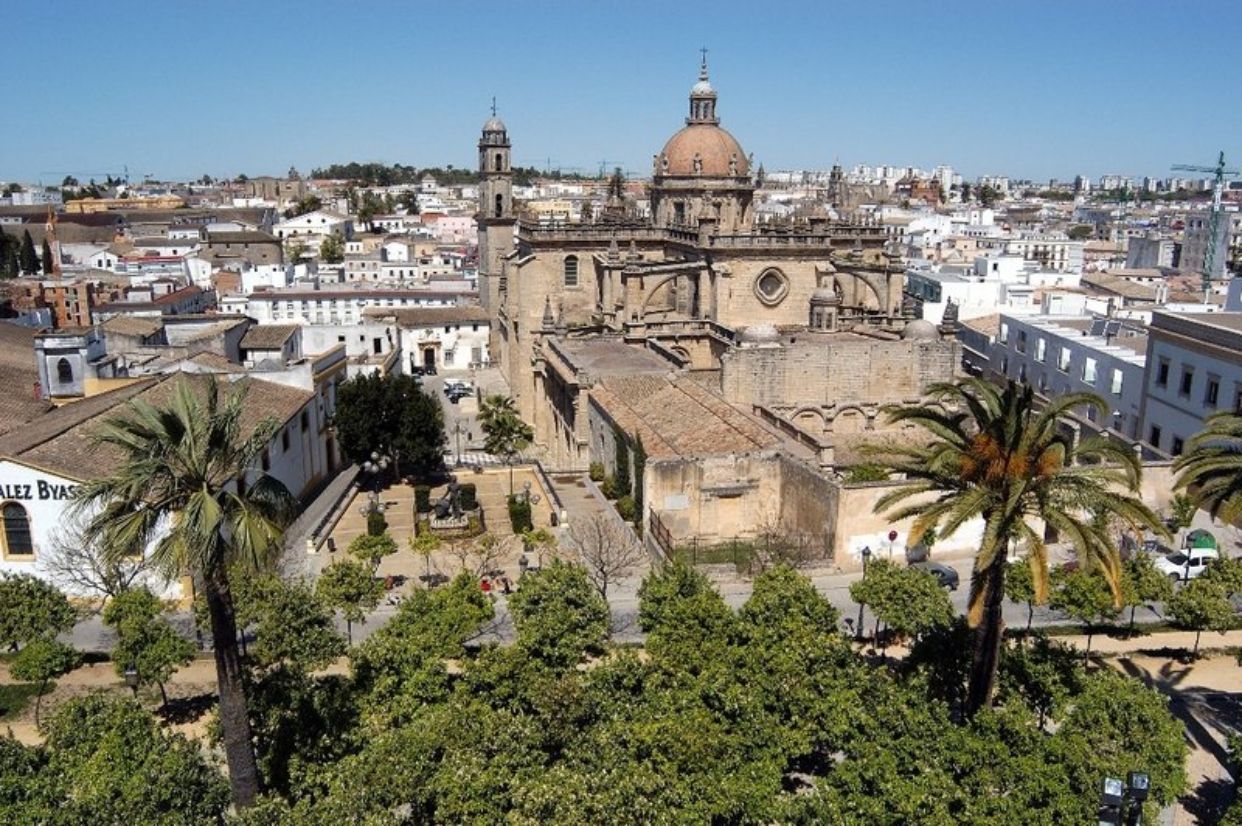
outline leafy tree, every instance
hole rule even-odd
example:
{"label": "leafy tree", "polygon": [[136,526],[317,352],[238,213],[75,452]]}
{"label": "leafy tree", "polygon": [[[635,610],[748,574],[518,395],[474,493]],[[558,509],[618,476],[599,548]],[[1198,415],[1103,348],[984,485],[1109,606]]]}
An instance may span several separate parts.
{"label": "leafy tree", "polygon": [[1012,697],[1021,699],[1038,714],[1039,725],[1042,729],[1048,720],[1059,719],[1061,712],[1074,696],[1081,692],[1085,676],[1081,658],[1075,650],[1066,644],[1052,640],[1042,633],[1037,635],[1029,646],[1008,647],[1004,649],[999,674],[999,696],[1003,703]]}
{"label": "leafy tree", "polygon": [[1190,527],[1197,509],[1195,500],[1187,494],[1181,493],[1173,495],[1170,505],[1171,515],[1171,527],[1175,530],[1182,530]]}
{"label": "leafy tree", "polygon": [[651,570],[639,588],[639,626],[647,635],[647,651],[658,664],[695,674],[717,670],[728,661],[730,642],[737,627],[737,618],[704,575],[682,562]]}
{"label": "leafy tree", "polygon": [[285,581],[272,576],[264,588],[257,612],[254,654],[258,663],[265,666],[283,665],[295,671],[308,672],[323,668],[345,652],[345,642],[333,626],[333,619],[326,603],[303,581]]}
{"label": "leafy tree", "polygon": [[286,210],[284,214],[287,219],[292,218],[315,211],[322,208],[322,200],[316,195],[311,194],[302,197],[296,203]]}
{"label": "leafy tree", "polygon": [[517,633],[517,644],[535,658],[554,668],[568,668],[580,662],[585,654],[599,651],[608,635],[609,611],[607,604],[590,582],[583,568],[554,558],[551,564],[524,578],[521,587],[508,601]]}
{"label": "leafy tree", "polygon": [[1129,624],[1132,631],[1135,625],[1135,614],[1138,606],[1153,603],[1165,603],[1174,595],[1171,581],[1155,567],[1154,560],[1146,554],[1138,553],[1123,563],[1123,581],[1122,586],[1123,604],[1130,608]]}
{"label": "leafy tree", "polygon": [[1140,769],[1148,773],[1150,781],[1149,801],[1144,808],[1143,822],[1157,822],[1157,810],[1174,802],[1186,787],[1185,760],[1188,749],[1183,725],[1168,712],[1168,697],[1136,680],[1125,677],[1109,669],[1101,669],[1088,676],[1084,690],[1071,699],[1072,708],[1065,717],[1058,732],[1058,750],[1068,769],[1072,788],[1092,804],[1097,800],[1100,778],[1107,776],[1124,777],[1128,771]]}
{"label": "leafy tree", "polygon": [[[1221,585],[1228,597],[1242,595],[1242,558],[1232,557],[1224,557],[1210,563],[1202,576]],[[1166,584],[1170,584],[1170,580],[1166,579]]]}
{"label": "leafy tree", "polygon": [[[246,571],[267,568],[280,547],[283,526],[292,518],[295,501],[279,480],[255,470],[260,456],[280,426],[269,418],[247,434],[241,428],[245,388],[222,397],[215,378],[202,383],[179,379],[166,406],[159,408],[139,399],[130,402],[95,431],[97,444],[112,452],[111,471],[82,485],[78,490],[80,507],[92,516],[84,538],[116,553],[135,547],[152,547],[151,560],[170,577],[188,573],[203,585],[214,644],[222,730],[233,800],[238,809],[247,807],[259,793],[259,779],[251,742],[228,569],[231,562]],[[244,476],[252,480],[241,493],[234,488],[234,481]]]}
{"label": "leafy tree", "polygon": [[340,235],[334,232],[323,239],[320,245],[319,252],[319,259],[326,263],[341,263],[344,259],[344,240]]}
{"label": "leafy tree", "polygon": [[73,627],[76,620],[76,613],[63,593],[50,584],[30,574],[16,574],[0,573],[0,643],[15,651],[21,645],[42,637],[52,637]]}
{"label": "leafy tree", "polygon": [[401,375],[360,375],[339,386],[337,406],[333,421],[342,451],[352,461],[360,464],[368,460],[374,451],[394,459],[394,472],[399,476],[402,464],[419,476],[425,476],[441,467],[446,443],[442,409],[437,400],[424,392],[413,377]]}
{"label": "leafy tree", "polygon": [[1009,563],[1006,570],[1004,586],[1005,594],[1010,600],[1016,603],[1026,603],[1028,608],[1028,618],[1026,631],[1029,635],[1032,626],[1034,607],[1036,603],[1035,578],[1029,559],[1020,559]]}
{"label": "leafy tree", "polygon": [[1142,468],[1133,452],[1106,438],[1085,438],[1075,444],[1057,425],[1069,411],[1085,407],[1107,412],[1107,403],[1093,394],[1066,394],[1037,409],[1033,387],[1010,381],[1001,389],[979,379],[968,379],[955,384],[934,384],[928,391],[934,403],[888,409],[890,422],[914,424],[932,439],[927,445],[883,447],[886,467],[906,480],[878,501],[875,509],[893,519],[915,518],[911,534],[916,537],[932,526],[942,538],[953,535],[964,523],[977,518],[984,522],[983,541],[976,556],[967,615],[975,636],[972,646],[972,670],[966,710],[969,717],[991,701],[1003,635],[1003,603],[1007,553],[1011,542],[1025,542],[1033,568],[1037,601],[1046,595],[1047,552],[1041,532],[1031,523],[1037,518],[1054,528],[1086,564],[1100,565],[1118,603],[1120,596],[1120,559],[1111,531],[1100,530],[1101,520],[1083,519],[1084,513],[1103,514],[1136,529],[1145,527],[1165,533],[1156,516],[1136,495]]}
{"label": "leafy tree", "polygon": [[42,248],[41,263],[43,272],[49,275],[53,273],[55,269],[55,264],[52,251],[51,246],[46,236],[42,242]]}
{"label": "leafy tree", "polygon": [[20,265],[19,258],[20,242],[0,230],[0,277],[7,278],[17,277],[20,273]]}
{"label": "leafy tree", "polygon": [[630,469],[630,450],[626,434],[618,426],[613,429],[615,452],[615,458],[614,489],[619,497],[630,495],[632,491],[632,483]]}
{"label": "leafy tree", "polygon": [[1197,506],[1206,509],[1213,518],[1232,523],[1242,517],[1242,417],[1232,412],[1221,412],[1211,416],[1206,420],[1204,429],[1192,437],[1187,443],[1185,452],[1175,460],[1174,467],[1179,474],[1175,483],[1176,488],[1188,491]]}
{"label": "leafy tree", "polygon": [[1087,571],[1080,567],[1072,570],[1058,569],[1053,575],[1053,588],[1049,603],[1052,608],[1062,611],[1075,620],[1083,624],[1087,637],[1085,656],[1089,656],[1092,636],[1099,625],[1116,617],[1118,608],[1108,583],[1099,571]]}
{"label": "leafy tree", "polygon": [[1201,635],[1204,630],[1212,630],[1223,634],[1237,625],[1234,609],[1223,586],[1205,575],[1189,581],[1176,592],[1166,605],[1167,612],[1177,625],[1196,632],[1192,658],[1197,659]]}
{"label": "leafy tree", "polygon": [[977,199],[982,207],[992,207],[1001,197],[1002,193],[997,189],[989,185],[984,185],[977,190]]}
{"label": "leafy tree", "polygon": [[301,237],[295,236],[291,236],[285,240],[284,249],[284,254],[287,260],[296,264],[304,257],[307,249],[307,244]]}
{"label": "leafy tree", "polygon": [[37,274],[39,270],[39,261],[33,240],[28,229],[23,232],[19,256],[20,267],[23,274],[30,276]]}
{"label": "leafy tree", "polygon": [[512,463],[515,457],[529,446],[534,437],[534,430],[521,419],[515,407],[512,397],[495,394],[483,397],[477,418],[485,435],[484,448],[488,453],[502,457],[509,466],[509,494],[513,495],[513,476]]}
{"label": "leafy tree", "polygon": [[13,660],[10,669],[11,675],[16,679],[29,682],[38,682],[40,686],[36,699],[35,714],[36,727],[38,725],[41,700],[50,681],[73,670],[80,661],[80,655],[73,647],[50,638],[41,637],[30,641],[21,649]]}
{"label": "leafy tree", "polygon": [[952,621],[953,611],[947,595],[934,576],[917,568],[901,567],[887,560],[875,560],[869,565],[865,576],[850,585],[851,598],[870,607],[877,619],[877,643],[879,639],[878,623],[882,623],[900,636],[917,636],[936,627],[946,626]]}
{"label": "leafy tree", "polygon": [[343,560],[325,567],[316,583],[316,589],[320,597],[329,607],[342,612],[347,624],[347,642],[352,646],[352,623],[365,621],[366,614],[377,606],[383,591],[383,583],[374,578],[371,571],[361,563]]}
{"label": "leafy tree", "polygon": [[151,715],[131,700],[116,700],[100,693],[66,702],[50,720],[47,731],[46,766],[41,775],[45,780],[35,794],[55,816],[17,822],[173,824],[220,822],[228,802],[227,788],[218,771],[207,763],[200,746],[181,735],[164,733]]}
{"label": "leafy tree", "polygon": [[440,548],[442,543],[437,535],[428,529],[420,529],[418,533],[409,539],[409,547],[412,552],[424,558],[426,575],[430,584],[431,570],[431,558]]}
{"label": "leafy tree", "polygon": [[140,684],[153,682],[157,684],[164,704],[168,702],[165,684],[178,668],[187,664],[193,659],[195,648],[194,644],[180,636],[168,623],[160,618],[163,608],[158,599],[147,588],[132,588],[120,594],[106,605],[103,615],[104,622],[117,630],[117,642],[111,654],[118,676],[123,676],[131,665],[136,671]]}
{"label": "leafy tree", "polygon": [[1093,237],[1095,233],[1094,227],[1088,224],[1079,224],[1070,227],[1067,231],[1067,235],[1070,240],[1079,241],[1087,240]]}
{"label": "leafy tree", "polygon": [[379,535],[363,534],[354,538],[348,547],[348,553],[362,561],[370,564],[372,573],[376,570],[382,558],[396,552],[399,548],[394,540],[387,532]]}

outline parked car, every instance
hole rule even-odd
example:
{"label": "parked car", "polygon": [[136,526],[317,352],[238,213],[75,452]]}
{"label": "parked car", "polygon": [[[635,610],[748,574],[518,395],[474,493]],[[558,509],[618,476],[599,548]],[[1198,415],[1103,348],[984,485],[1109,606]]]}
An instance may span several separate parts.
{"label": "parked car", "polygon": [[1162,573],[1175,580],[1180,581],[1196,578],[1202,574],[1210,564],[1219,558],[1219,552],[1213,548],[1191,548],[1173,553],[1156,559],[1155,566]]}
{"label": "parked car", "polygon": [[1165,556],[1174,553],[1174,549],[1156,540],[1153,539],[1142,542],[1142,552],[1154,556]]}
{"label": "parked car", "polygon": [[954,569],[946,565],[928,560],[924,560],[911,563],[909,567],[921,570],[934,576],[940,585],[951,590],[956,590],[960,580],[958,572]]}

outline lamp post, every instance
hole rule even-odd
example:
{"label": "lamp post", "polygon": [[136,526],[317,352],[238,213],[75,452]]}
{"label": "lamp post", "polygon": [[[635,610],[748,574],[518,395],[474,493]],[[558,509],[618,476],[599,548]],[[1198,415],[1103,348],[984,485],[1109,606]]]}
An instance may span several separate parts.
{"label": "lamp post", "polygon": [[139,682],[139,674],[134,664],[129,664],[124,671],[124,679],[125,683],[131,690],[136,698]]}
{"label": "lamp post", "polygon": [[380,454],[378,451],[373,451],[370,456],[369,460],[363,463],[363,470],[373,477],[374,491],[378,496],[380,474],[387,469],[391,460],[388,456]]}
{"label": "lamp post", "polygon": [[[860,642],[863,638],[864,603],[860,601],[859,606],[859,612],[856,629],[856,637]],[[869,546],[865,546],[861,551],[863,566],[863,578],[865,579],[868,565],[872,552]]]}
{"label": "lamp post", "polygon": [[1149,795],[1150,781],[1149,775],[1144,772],[1130,771],[1125,782],[1115,777],[1105,777],[1101,783],[1100,804],[1098,819],[1099,826],[1137,826],[1141,823],[1142,807]]}

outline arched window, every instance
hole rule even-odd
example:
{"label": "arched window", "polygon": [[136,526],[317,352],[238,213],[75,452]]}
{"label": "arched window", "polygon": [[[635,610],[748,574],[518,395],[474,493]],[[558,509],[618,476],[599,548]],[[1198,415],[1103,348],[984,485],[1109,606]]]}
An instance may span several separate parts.
{"label": "arched window", "polygon": [[13,502],[4,503],[2,512],[4,535],[4,550],[8,556],[32,556],[34,551],[29,518],[23,505]]}
{"label": "arched window", "polygon": [[73,376],[72,367],[68,359],[62,357],[57,362],[57,378],[59,383],[64,384],[73,383]]}
{"label": "arched window", "polygon": [[498,193],[495,197],[495,217],[502,217],[504,206],[503,195]]}
{"label": "arched window", "polygon": [[564,266],[564,286],[569,287],[576,287],[579,283],[579,264],[577,256],[572,255],[565,257]]}
{"label": "arched window", "polygon": [[502,153],[496,153],[494,157],[494,171],[503,171],[503,157]]}

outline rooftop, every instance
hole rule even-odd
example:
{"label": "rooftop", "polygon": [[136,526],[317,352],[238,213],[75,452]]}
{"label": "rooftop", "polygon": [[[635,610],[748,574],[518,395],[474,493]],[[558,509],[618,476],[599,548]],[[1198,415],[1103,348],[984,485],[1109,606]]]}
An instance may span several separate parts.
{"label": "rooftop", "polygon": [[668,458],[755,452],[777,447],[781,442],[756,419],[690,379],[651,375],[612,376],[591,390],[592,401],[597,404],[625,430],[640,435],[648,458]]}
{"label": "rooftop", "polygon": [[557,339],[554,344],[558,350],[575,369],[585,371],[594,378],[637,374],[666,373],[670,370],[670,364],[657,355],[641,347],[627,344],[618,338],[597,337],[585,339]]}
{"label": "rooftop", "polygon": [[[0,437],[0,456],[78,480],[91,479],[119,464],[122,457],[115,448],[94,443],[94,434],[106,419],[121,412],[118,407],[134,399],[158,406],[165,405],[171,398],[178,381],[185,380],[200,394],[207,386],[209,377],[186,374],[175,374],[144,380],[52,410],[25,426]],[[314,397],[312,393],[288,386],[246,377],[231,383],[221,381],[221,393],[247,391],[240,422],[241,432],[248,433],[264,420],[272,418],[283,425]]]}
{"label": "rooftop", "polygon": [[469,323],[473,324],[489,322],[489,313],[481,307],[474,305],[461,305],[446,307],[385,308],[377,307],[365,309],[363,315],[369,317],[392,317],[400,327],[425,327]]}
{"label": "rooftop", "polygon": [[250,327],[241,340],[240,345],[243,349],[252,350],[280,350],[288,340],[300,331],[300,325],[294,324],[261,324]]}

